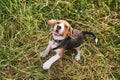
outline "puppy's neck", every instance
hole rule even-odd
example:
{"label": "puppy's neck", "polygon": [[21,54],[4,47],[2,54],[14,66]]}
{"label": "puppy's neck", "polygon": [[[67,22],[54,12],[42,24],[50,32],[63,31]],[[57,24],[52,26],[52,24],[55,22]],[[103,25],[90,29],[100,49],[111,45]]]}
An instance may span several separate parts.
{"label": "puppy's neck", "polygon": [[51,39],[52,40],[57,43],[60,43],[64,40],[57,40],[53,38],[53,35]]}
{"label": "puppy's neck", "polygon": [[52,40],[57,43],[58,43],[57,47],[53,48],[53,50],[55,50],[61,47],[65,47],[69,42],[69,40],[72,38],[68,37],[67,37],[62,40],[55,40],[52,36]]}

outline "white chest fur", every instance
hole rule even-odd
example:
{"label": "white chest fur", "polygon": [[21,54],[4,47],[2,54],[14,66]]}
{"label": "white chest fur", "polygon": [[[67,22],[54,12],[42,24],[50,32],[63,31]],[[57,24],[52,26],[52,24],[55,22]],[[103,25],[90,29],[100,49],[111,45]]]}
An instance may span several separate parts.
{"label": "white chest fur", "polygon": [[49,45],[50,45],[52,49],[58,46],[58,42],[57,44],[56,42],[52,40],[53,41],[49,41]]}

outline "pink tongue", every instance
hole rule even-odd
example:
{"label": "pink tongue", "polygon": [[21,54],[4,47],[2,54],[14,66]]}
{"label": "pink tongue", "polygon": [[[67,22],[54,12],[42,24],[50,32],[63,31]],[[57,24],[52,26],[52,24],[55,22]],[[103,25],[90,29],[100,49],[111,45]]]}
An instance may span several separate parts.
{"label": "pink tongue", "polygon": [[54,35],[58,36],[60,34],[58,32],[54,31],[54,33],[53,31]]}

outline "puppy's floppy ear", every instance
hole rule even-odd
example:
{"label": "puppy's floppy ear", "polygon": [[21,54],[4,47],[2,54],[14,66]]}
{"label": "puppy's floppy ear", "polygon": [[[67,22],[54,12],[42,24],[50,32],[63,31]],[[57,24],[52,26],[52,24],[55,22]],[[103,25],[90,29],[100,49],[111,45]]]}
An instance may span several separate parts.
{"label": "puppy's floppy ear", "polygon": [[57,20],[53,19],[49,20],[48,20],[47,24],[48,22],[48,25],[55,25],[57,22]]}
{"label": "puppy's floppy ear", "polygon": [[73,30],[73,28],[71,27],[69,27],[68,34],[69,37],[72,38]]}

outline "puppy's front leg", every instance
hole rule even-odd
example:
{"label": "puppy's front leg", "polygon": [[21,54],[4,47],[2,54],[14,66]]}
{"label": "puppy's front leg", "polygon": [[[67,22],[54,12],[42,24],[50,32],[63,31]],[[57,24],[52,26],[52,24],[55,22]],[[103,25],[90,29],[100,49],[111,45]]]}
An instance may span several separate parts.
{"label": "puppy's front leg", "polygon": [[51,47],[52,41],[49,41],[49,43],[46,49],[46,50],[41,53],[40,54],[41,57],[43,57],[47,56],[51,49]]}
{"label": "puppy's front leg", "polygon": [[57,49],[56,51],[55,49],[56,55],[53,56],[43,64],[43,69],[46,70],[50,68],[53,63],[59,59],[62,55],[64,51],[63,49]]}

